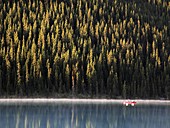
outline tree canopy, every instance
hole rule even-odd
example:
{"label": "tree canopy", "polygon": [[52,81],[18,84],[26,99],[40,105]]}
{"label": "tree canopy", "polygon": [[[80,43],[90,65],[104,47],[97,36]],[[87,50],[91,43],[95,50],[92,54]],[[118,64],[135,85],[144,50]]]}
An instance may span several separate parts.
{"label": "tree canopy", "polygon": [[11,0],[0,2],[0,96],[6,96],[15,95],[20,96],[43,95],[47,96],[55,94],[66,94],[98,96],[106,95],[111,98],[115,98],[119,96],[126,98],[154,98],[161,97],[170,98],[170,2],[163,0],[88,0],[90,1],[82,0]]}

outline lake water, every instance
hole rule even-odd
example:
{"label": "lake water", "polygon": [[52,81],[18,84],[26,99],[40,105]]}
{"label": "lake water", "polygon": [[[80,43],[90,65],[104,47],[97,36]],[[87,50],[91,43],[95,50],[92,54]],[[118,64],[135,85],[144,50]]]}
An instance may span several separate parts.
{"label": "lake water", "polygon": [[6,105],[4,104],[0,105],[0,128],[170,128],[170,106],[166,105],[137,105],[133,107],[129,106],[127,107],[121,104],[111,104],[107,103],[103,104],[90,104],[68,103],[58,103],[56,104],[26,104],[22,105],[16,104],[18,105],[10,104]]}

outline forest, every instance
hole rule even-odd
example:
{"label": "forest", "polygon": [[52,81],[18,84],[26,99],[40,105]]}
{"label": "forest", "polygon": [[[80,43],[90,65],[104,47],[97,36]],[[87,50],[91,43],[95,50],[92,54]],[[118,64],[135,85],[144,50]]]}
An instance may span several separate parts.
{"label": "forest", "polygon": [[72,96],[95,97],[99,98],[103,96],[110,98],[163,98],[170,99],[170,3],[166,0],[0,0],[0,97],[8,97],[13,96],[24,97],[37,96],[54,97],[62,93],[66,97]]}

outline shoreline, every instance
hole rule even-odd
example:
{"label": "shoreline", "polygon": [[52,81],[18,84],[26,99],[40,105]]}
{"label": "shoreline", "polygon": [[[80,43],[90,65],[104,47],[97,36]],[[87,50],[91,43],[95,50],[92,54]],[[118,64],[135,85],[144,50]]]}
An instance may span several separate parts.
{"label": "shoreline", "polygon": [[[77,99],[61,98],[55,99],[57,98],[19,98],[21,99],[17,98],[13,99],[7,98],[3,98],[5,99],[0,99],[0,105],[7,104],[7,105],[10,104],[16,104],[20,105],[27,104],[27,105],[32,104],[65,104],[63,103],[70,104],[123,104],[123,102],[129,100],[127,99]],[[135,105],[170,105],[170,100],[152,100],[136,99],[130,99],[130,101],[135,101],[138,103]]]}

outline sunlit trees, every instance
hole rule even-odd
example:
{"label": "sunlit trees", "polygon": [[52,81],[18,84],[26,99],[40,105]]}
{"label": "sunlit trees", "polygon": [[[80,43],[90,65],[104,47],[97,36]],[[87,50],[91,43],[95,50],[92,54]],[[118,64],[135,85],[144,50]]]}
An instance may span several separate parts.
{"label": "sunlit trees", "polygon": [[137,97],[170,97],[169,79],[170,75],[170,25],[170,17],[169,13],[170,9],[169,3],[163,0],[149,0],[145,1],[139,0],[125,1],[127,0],[117,1],[112,1],[94,0],[90,1],[78,0],[80,1],[72,0],[54,0],[32,1],[21,0],[17,1],[3,1],[0,5],[0,92],[4,95],[32,95],[37,94],[49,96],[58,93],[63,93],[77,95],[81,94],[93,96],[107,95],[111,97],[123,96],[126,90],[126,98]]}

